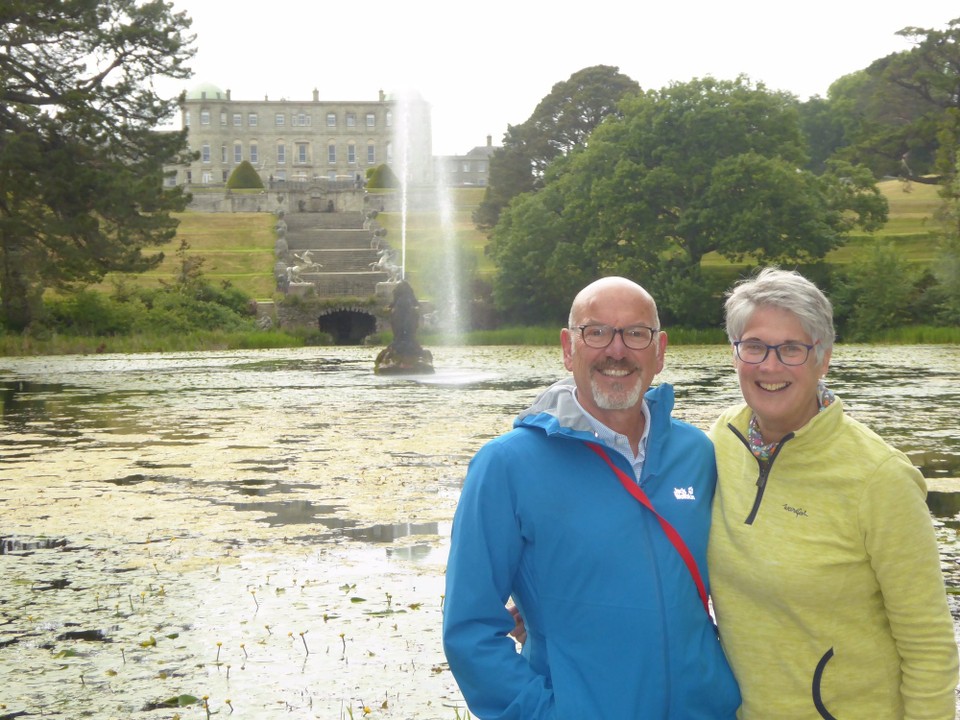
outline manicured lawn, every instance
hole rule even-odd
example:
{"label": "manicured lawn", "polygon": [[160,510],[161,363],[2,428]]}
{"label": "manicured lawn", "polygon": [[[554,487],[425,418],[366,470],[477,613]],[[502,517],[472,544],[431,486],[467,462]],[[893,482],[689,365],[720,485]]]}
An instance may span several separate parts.
{"label": "manicured lawn", "polygon": [[[273,274],[276,215],[269,213],[210,213],[189,212],[176,215],[180,221],[176,239],[160,249],[166,257],[157,269],[136,277],[128,276],[128,281],[147,286],[157,286],[161,281],[171,283],[176,276],[178,258],[176,254],[182,240],[186,240],[190,245],[187,255],[205,258],[201,269],[205,278],[216,285],[225,280],[256,299],[269,299],[276,289]],[[111,277],[107,277],[104,287],[109,288]]]}

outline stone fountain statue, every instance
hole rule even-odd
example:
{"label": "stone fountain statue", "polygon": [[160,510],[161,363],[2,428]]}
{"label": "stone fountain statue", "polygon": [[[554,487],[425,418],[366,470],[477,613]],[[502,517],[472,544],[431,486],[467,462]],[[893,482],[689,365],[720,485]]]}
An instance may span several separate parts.
{"label": "stone fountain statue", "polygon": [[434,372],[432,354],[417,343],[416,334],[420,319],[420,307],[412,288],[406,280],[400,280],[393,289],[393,302],[389,305],[391,327],[393,334],[393,341],[376,357],[374,369],[375,374],[429,374]]}

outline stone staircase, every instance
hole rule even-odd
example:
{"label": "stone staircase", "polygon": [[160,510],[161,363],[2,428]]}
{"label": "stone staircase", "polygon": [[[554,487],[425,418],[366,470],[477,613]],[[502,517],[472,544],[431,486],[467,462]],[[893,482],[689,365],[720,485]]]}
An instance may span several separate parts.
{"label": "stone staircase", "polygon": [[300,273],[300,281],[312,283],[319,297],[353,296],[364,297],[375,295],[377,283],[387,282],[389,273],[370,268],[379,258],[373,230],[364,227],[364,216],[358,212],[330,212],[326,213],[288,213],[283,219],[286,224],[287,262],[295,266],[298,261],[294,255],[302,255],[309,250],[311,260],[323,266],[318,270]]}

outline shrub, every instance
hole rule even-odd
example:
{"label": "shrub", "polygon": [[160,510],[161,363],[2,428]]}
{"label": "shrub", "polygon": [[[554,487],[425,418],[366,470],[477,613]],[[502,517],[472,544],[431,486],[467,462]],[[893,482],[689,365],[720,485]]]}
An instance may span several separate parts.
{"label": "shrub", "polygon": [[229,189],[262,189],[264,186],[261,178],[250,162],[245,160],[240,163],[229,176],[226,186]]}
{"label": "shrub", "polygon": [[837,285],[832,296],[841,337],[845,341],[865,341],[889,329],[915,320],[914,310],[919,294],[916,273],[890,243],[876,242],[868,258],[852,263],[848,271]]}
{"label": "shrub", "polygon": [[81,290],[75,294],[46,301],[44,315],[46,324],[62,333],[75,335],[110,336],[126,334],[134,327],[138,314],[143,313],[143,308],[137,299],[127,302],[120,302],[108,296],[89,290]]}
{"label": "shrub", "polygon": [[371,189],[390,188],[398,188],[400,183],[397,177],[391,168],[385,164],[381,164],[373,169],[368,178],[367,187]]}

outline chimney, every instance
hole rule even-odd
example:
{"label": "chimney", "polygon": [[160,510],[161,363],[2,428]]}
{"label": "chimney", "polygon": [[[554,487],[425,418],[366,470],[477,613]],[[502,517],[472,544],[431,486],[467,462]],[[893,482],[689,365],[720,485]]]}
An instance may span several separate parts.
{"label": "chimney", "polygon": [[313,102],[318,102],[319,100],[319,92],[317,88],[314,88],[313,93]]}
{"label": "chimney", "polygon": [[228,89],[226,91],[226,100],[229,101],[231,100],[231,91],[232,90]]}
{"label": "chimney", "polygon": [[383,90],[381,90],[383,89],[379,90],[379,102],[384,102],[385,98],[385,94]]}
{"label": "chimney", "polygon": [[486,137],[486,143],[487,147],[492,147],[492,136],[488,134]]}

